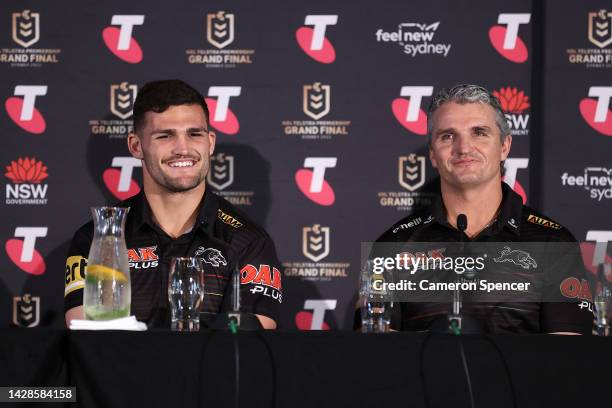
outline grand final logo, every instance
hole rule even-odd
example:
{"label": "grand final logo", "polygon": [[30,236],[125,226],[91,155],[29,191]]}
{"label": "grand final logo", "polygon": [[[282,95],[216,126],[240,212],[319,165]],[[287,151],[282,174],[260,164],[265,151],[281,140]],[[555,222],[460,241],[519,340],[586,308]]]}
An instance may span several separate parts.
{"label": "grand final logo", "polygon": [[206,31],[207,41],[211,44],[220,49],[222,49],[234,41],[234,30],[235,18],[234,14],[227,13],[223,11],[220,11],[216,13],[206,15]]}
{"label": "grand final logo", "polygon": [[140,192],[140,187],[136,181],[132,177],[134,168],[138,167],[142,167],[142,161],[130,156],[128,157],[113,157],[111,164],[111,168],[104,170],[102,177],[105,185],[111,194],[120,200],[124,200],[137,194]]}
{"label": "grand final logo", "polygon": [[22,297],[17,296],[13,298],[13,324],[18,327],[24,327],[29,328],[38,326],[40,321],[40,297],[26,293]]}
{"label": "grand final logo", "polygon": [[566,50],[570,64],[580,64],[588,68],[612,68],[612,12],[605,9],[600,10],[587,13],[586,19],[581,16],[581,22],[586,29],[586,39],[592,44],[597,48],[570,48]]}
{"label": "grand final logo", "polygon": [[585,98],[580,101],[579,108],[582,117],[589,126],[601,134],[608,136],[612,136],[612,112],[609,108],[612,95],[612,87],[596,86],[588,88],[588,96],[591,98]]}
{"label": "grand final logo", "polygon": [[331,262],[320,262],[329,257],[331,252],[331,228],[328,226],[323,226],[319,224],[314,224],[311,226],[304,226],[302,229],[302,254],[308,261],[299,260],[283,262],[284,277],[298,278],[309,281],[329,281],[341,278],[347,278],[350,263],[333,261]]}
{"label": "grand final logo", "polygon": [[48,177],[47,168],[43,162],[33,158],[24,157],[12,162],[7,166],[5,176],[12,182],[6,184],[6,205],[47,205],[47,196],[48,184],[42,182]]}
{"label": "grand final logo", "polygon": [[311,58],[320,63],[329,64],[334,62],[336,58],[336,52],[333,45],[325,35],[327,27],[336,25],[338,21],[338,15],[306,15],[304,22],[305,27],[300,27],[296,32],[296,39],[301,49]]}
{"label": "grand final logo", "polygon": [[1,48],[0,57],[0,63],[9,63],[11,67],[41,67],[45,64],[59,63],[58,56],[61,52],[61,49],[52,49],[30,48],[41,40],[41,17],[40,13],[25,9],[24,11],[12,13],[11,18],[12,23],[11,36],[13,42],[23,48]]}
{"label": "grand final logo", "polygon": [[311,85],[304,85],[303,90],[303,112],[314,120],[320,119],[329,113],[331,105],[330,101],[331,97],[331,87],[328,85],[323,85],[319,81]]}
{"label": "grand final logo", "polygon": [[515,63],[523,63],[527,61],[528,57],[528,49],[524,42],[519,36],[520,25],[527,25],[530,21],[531,14],[527,13],[503,13],[498,15],[497,25],[490,28],[489,33],[489,40],[497,52],[505,58]]}
{"label": "grand final logo", "polygon": [[493,91],[493,95],[499,99],[503,111],[504,111],[507,123],[510,128],[511,134],[513,136],[518,136],[529,135],[528,123],[530,114],[524,112],[529,109],[530,105],[529,97],[524,92],[515,87],[507,87]]}
{"label": "grand final logo", "polygon": [[39,226],[35,227],[30,227],[20,226],[15,229],[14,234],[14,238],[9,239],[5,244],[5,250],[10,260],[23,271],[32,275],[41,275],[45,273],[46,267],[45,261],[41,254],[36,248],[37,239],[46,237],[48,232],[48,228]]}
{"label": "grand final logo", "polygon": [[412,153],[407,156],[398,156],[397,179],[398,184],[405,190],[378,192],[379,204],[382,207],[394,207],[399,211],[412,211],[417,208],[430,205],[434,197],[434,193],[423,193],[418,190],[427,182],[426,163],[426,157]]}
{"label": "grand final logo", "polygon": [[210,167],[207,176],[207,184],[216,190],[217,194],[224,198],[234,205],[242,205],[249,206],[253,204],[254,191],[236,191],[227,189],[234,183],[235,167],[235,157],[232,155],[228,155],[222,152],[219,152],[210,157]]}
{"label": "grand final logo", "polygon": [[404,53],[413,57],[421,55],[440,55],[447,57],[451,48],[451,43],[434,43],[434,37],[440,25],[439,21],[430,24],[426,23],[399,23],[396,31],[387,32],[380,28],[375,33],[377,42],[390,42],[395,43],[401,47]]}
{"label": "grand final logo", "polygon": [[425,178],[426,160],[424,156],[418,156],[414,154],[407,156],[400,156],[399,159],[399,175],[398,173],[399,184],[407,190],[413,192],[425,184]]}
{"label": "grand final logo", "polygon": [[125,81],[117,85],[111,85],[110,90],[110,111],[118,117],[125,120],[132,116],[133,112],[133,108],[138,89],[137,85],[129,84]]}
{"label": "grand final logo", "polygon": [[5,108],[11,120],[21,128],[26,131],[33,134],[42,134],[46,129],[46,122],[44,117],[41,113],[35,106],[36,101],[38,96],[43,96],[47,94],[48,86],[44,85],[17,85],[14,89],[14,97],[9,97],[5,103]]}
{"label": "grand final logo", "polygon": [[351,122],[346,120],[322,119],[327,117],[331,110],[331,100],[332,89],[331,85],[318,82],[311,84],[307,84],[302,87],[302,113],[311,119],[305,120],[283,120],[281,123],[285,135],[290,136],[299,136],[304,140],[329,140],[336,136],[344,136],[348,135]]}
{"label": "grand final logo", "polygon": [[303,242],[302,251],[304,256],[315,262],[317,262],[329,255],[330,247],[330,227],[322,227],[318,224],[315,224],[311,227],[303,227]]}
{"label": "grand final logo", "polygon": [[124,81],[118,84],[111,84],[109,96],[109,111],[116,117],[112,119],[93,119],[89,121],[90,130],[92,135],[99,135],[106,136],[110,138],[117,138],[121,139],[126,138],[128,134],[133,132],[133,108],[136,98],[138,90],[138,86]]}
{"label": "grand final logo", "polygon": [[243,49],[227,48],[234,43],[236,28],[236,14],[223,11],[219,11],[214,13],[210,13],[205,16],[205,38],[206,42],[214,47],[206,49],[187,49],[185,52],[188,64],[201,64],[208,68],[234,68],[241,65],[248,65],[253,63],[255,53],[255,49]]}
{"label": "grand final logo", "polygon": [[[143,52],[141,46],[133,36],[134,27],[144,25],[145,15],[113,15],[111,19],[111,26],[105,28],[102,33],[104,43],[111,52],[120,59],[126,62],[133,64],[140,63],[143,59]],[[119,26],[118,28],[114,26]]]}
{"label": "grand final logo", "polygon": [[392,103],[392,112],[397,121],[405,128],[411,132],[420,135],[427,135],[427,114],[421,107],[423,98],[433,95],[433,86],[401,86],[400,93],[401,98],[394,99]]}
{"label": "grand final logo", "polygon": [[335,201],[335,193],[332,187],[325,179],[325,173],[327,169],[336,167],[337,161],[337,157],[307,157],[304,161],[304,168],[297,171],[295,175],[295,180],[298,187],[303,194],[309,199],[317,204],[324,206],[331,206]]}
{"label": "grand final logo", "polygon": [[15,42],[22,47],[27,48],[39,41],[40,37],[40,14],[32,12],[29,10],[25,10],[20,13],[12,13],[12,37]]}

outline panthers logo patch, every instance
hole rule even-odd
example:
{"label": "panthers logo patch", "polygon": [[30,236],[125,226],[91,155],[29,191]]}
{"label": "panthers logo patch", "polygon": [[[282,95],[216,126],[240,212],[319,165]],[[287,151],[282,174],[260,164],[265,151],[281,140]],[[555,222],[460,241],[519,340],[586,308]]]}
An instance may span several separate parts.
{"label": "panthers logo patch", "polygon": [[223,266],[227,266],[227,262],[220,250],[213,248],[205,248],[201,246],[195,251],[195,256],[201,258],[204,262],[209,264],[215,267]]}

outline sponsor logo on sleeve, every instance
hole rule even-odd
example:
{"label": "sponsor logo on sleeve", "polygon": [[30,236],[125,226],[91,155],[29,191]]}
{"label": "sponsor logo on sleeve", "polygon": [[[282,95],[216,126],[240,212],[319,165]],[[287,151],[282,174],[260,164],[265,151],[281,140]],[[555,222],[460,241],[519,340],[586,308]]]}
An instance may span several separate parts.
{"label": "sponsor logo on sleeve", "polygon": [[84,288],[85,278],[85,274],[87,263],[87,259],[81,256],[71,256],[66,259],[65,276],[65,289],[64,296],[66,296],[70,293],[76,290]]}
{"label": "sponsor logo on sleeve", "polygon": [[253,285],[249,290],[252,294],[269,297],[282,303],[282,294],[281,275],[278,269],[265,264],[260,264],[259,267],[251,264],[248,264],[241,269],[241,284],[246,285]]}
{"label": "sponsor logo on sleeve", "polygon": [[159,264],[159,258],[156,253],[157,249],[157,246],[150,246],[148,247],[143,247],[131,249],[127,249],[127,253],[129,264],[130,269],[143,269],[156,268]]}
{"label": "sponsor logo on sleeve", "polygon": [[545,227],[555,229],[561,229],[562,227],[561,225],[554,222],[537,216],[532,214],[530,214],[527,219],[528,222],[539,225]]}
{"label": "sponsor logo on sleeve", "polygon": [[217,214],[219,219],[226,224],[227,224],[234,228],[239,228],[243,226],[244,224],[232,216],[226,213],[219,209],[218,208]]}

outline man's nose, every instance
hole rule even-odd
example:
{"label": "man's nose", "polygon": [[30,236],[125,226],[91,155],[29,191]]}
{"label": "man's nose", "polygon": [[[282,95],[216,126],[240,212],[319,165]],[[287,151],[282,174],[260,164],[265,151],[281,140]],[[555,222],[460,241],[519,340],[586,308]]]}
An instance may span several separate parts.
{"label": "man's nose", "polygon": [[188,135],[184,133],[179,133],[175,139],[175,142],[173,148],[173,153],[176,154],[181,155],[185,155],[188,153],[189,149],[189,137]]}
{"label": "man's nose", "polygon": [[453,152],[458,155],[466,154],[471,152],[472,148],[472,140],[470,136],[462,134],[457,134],[453,141]]}

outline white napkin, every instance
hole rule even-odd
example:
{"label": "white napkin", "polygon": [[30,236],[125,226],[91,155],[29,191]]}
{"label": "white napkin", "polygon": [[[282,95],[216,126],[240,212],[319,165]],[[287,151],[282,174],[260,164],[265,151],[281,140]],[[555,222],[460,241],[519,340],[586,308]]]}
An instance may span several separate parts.
{"label": "white napkin", "polygon": [[116,330],[139,331],[146,331],[147,327],[145,323],[136,320],[135,316],[130,316],[128,317],[110,320],[98,321],[72,319],[70,325],[70,330]]}

